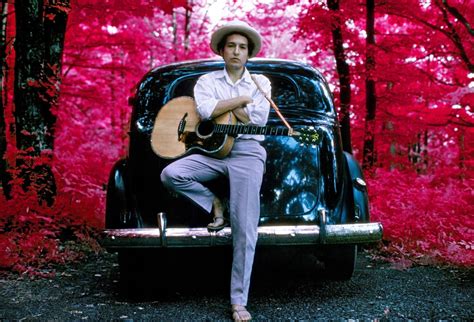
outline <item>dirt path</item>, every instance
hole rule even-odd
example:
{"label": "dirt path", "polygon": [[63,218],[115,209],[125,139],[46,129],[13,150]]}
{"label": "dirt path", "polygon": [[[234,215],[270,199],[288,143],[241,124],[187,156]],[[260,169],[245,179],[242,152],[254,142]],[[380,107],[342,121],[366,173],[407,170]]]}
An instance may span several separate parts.
{"label": "dirt path", "polygon": [[[349,282],[337,282],[324,279],[306,257],[271,260],[257,260],[254,272],[249,308],[255,320],[292,319],[300,320],[311,319],[372,319],[391,318],[414,319],[474,319],[474,270],[428,267],[415,267],[404,271],[391,268],[390,264],[373,262],[366,254],[360,253],[355,276]],[[212,267],[220,267],[211,265],[203,269],[210,274],[194,274],[193,264],[189,266],[189,273],[184,276],[162,276],[169,282],[151,281],[139,296],[132,298],[120,292],[117,255],[104,253],[92,256],[82,263],[59,271],[56,277],[51,279],[35,279],[11,277],[0,280],[0,319],[31,320],[129,319],[152,320],[224,320],[229,319],[227,274],[217,274],[215,286],[209,286],[206,282],[213,279]],[[197,265],[205,265],[198,260],[190,260]],[[191,280],[198,281],[189,287]]]}

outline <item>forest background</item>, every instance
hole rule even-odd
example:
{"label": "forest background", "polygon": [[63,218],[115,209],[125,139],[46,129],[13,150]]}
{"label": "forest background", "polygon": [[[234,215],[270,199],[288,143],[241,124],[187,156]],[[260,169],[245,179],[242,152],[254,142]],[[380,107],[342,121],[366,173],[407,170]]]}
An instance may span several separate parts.
{"label": "forest background", "polygon": [[402,268],[415,264],[472,266],[474,262],[474,144],[474,5],[472,0],[321,0],[317,1],[275,0],[103,0],[1,0],[2,15],[0,53],[1,60],[0,173],[1,178],[0,213],[0,268],[5,271],[36,274],[50,274],[56,265],[79,259],[83,245],[95,247],[97,233],[104,225],[106,185],[112,164],[127,153],[130,107],[127,103],[136,83],[152,68],[170,62],[213,57],[209,45],[209,35],[215,27],[233,19],[246,20],[263,34],[264,42],[260,56],[301,60],[320,70],[330,83],[343,127],[343,143],[363,165],[368,184],[372,219],[384,224],[384,241],[377,252]]}

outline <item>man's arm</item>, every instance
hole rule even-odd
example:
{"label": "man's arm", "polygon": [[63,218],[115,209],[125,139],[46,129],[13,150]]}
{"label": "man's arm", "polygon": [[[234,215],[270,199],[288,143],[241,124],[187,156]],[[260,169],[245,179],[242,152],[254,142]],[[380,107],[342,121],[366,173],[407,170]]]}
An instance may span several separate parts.
{"label": "man's arm", "polygon": [[254,101],[248,96],[241,96],[225,100],[219,100],[214,109],[211,115],[212,118],[218,117],[220,115],[227,112],[232,111],[239,120],[244,123],[247,123],[251,120],[244,109],[246,105],[251,103]]}
{"label": "man's arm", "polygon": [[250,122],[250,118],[245,109],[243,108],[245,107],[238,107],[232,111],[238,120],[243,123],[246,124]]}
{"label": "man's arm", "polygon": [[248,115],[249,121],[247,122],[255,125],[264,126],[267,122],[269,114],[270,108],[270,104],[263,93],[270,97],[271,93],[271,84],[268,78],[262,75],[255,75],[256,81],[261,89],[255,90],[252,98],[253,102],[248,104],[242,108],[244,113]]}

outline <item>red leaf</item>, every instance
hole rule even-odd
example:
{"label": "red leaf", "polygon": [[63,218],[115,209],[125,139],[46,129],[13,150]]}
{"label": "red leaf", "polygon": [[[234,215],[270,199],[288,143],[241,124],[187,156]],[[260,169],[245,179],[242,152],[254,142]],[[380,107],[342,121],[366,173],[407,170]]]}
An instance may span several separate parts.
{"label": "red leaf", "polygon": [[188,5],[187,0],[158,0],[157,2],[157,6],[167,14],[171,14],[173,13],[173,9],[176,8],[182,7],[191,10],[191,7]]}
{"label": "red leaf", "polygon": [[44,16],[46,17],[46,18],[52,21],[54,21],[54,20],[56,16],[56,15],[51,13]]}
{"label": "red leaf", "polygon": [[41,84],[36,80],[29,78],[27,81],[27,85],[32,87],[39,88],[41,87]]}

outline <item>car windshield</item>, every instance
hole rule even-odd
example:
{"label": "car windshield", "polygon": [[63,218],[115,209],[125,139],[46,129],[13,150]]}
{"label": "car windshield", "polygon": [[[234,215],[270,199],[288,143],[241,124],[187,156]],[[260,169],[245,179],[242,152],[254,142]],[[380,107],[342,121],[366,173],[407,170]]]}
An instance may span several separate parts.
{"label": "car windshield", "polygon": [[[328,90],[324,84],[318,80],[298,75],[287,76],[282,74],[264,73],[269,79],[272,85],[272,99],[287,119],[301,122],[305,122],[322,114],[328,115],[328,113],[332,116],[333,109],[331,96]],[[168,96],[170,99],[175,97],[184,96],[193,96],[193,89],[197,80],[202,74],[195,74],[177,79],[169,88],[170,92]],[[273,109],[270,115],[269,124],[281,122]]]}

